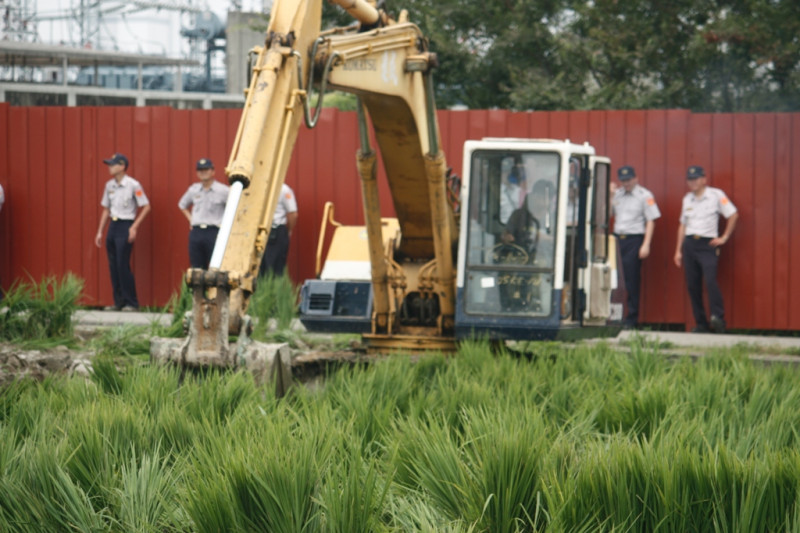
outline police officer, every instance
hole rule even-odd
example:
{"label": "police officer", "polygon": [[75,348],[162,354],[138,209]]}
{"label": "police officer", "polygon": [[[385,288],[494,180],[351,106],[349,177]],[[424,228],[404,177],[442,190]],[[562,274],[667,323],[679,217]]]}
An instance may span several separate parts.
{"label": "police officer", "polygon": [[[683,198],[674,261],[679,268],[685,262],[685,274],[688,290],[696,325],[693,332],[713,332],[721,333],[725,331],[724,308],[722,296],[717,281],[717,269],[720,247],[728,241],[735,228],[738,218],[737,209],[722,190],[707,186],[704,170],[701,166],[689,166],[687,173],[688,185],[690,192]],[[710,322],[706,317],[702,294],[702,280],[705,279],[711,313]],[[724,216],[727,220],[724,233],[719,237],[719,215]]]}
{"label": "police officer", "polygon": [[612,209],[615,219],[614,232],[618,238],[626,289],[628,294],[627,315],[623,323],[624,328],[635,328],[638,324],[638,314],[640,299],[641,271],[642,260],[648,258],[656,220],[662,215],[651,192],[638,184],[638,180],[633,166],[624,166],[618,169],[618,177],[621,187],[612,182]]}
{"label": "police officer", "polygon": [[130,256],[140,225],[151,209],[149,202],[140,183],[126,174],[128,163],[127,157],[119,153],[115,153],[108,159],[102,160],[108,167],[111,178],[105,185],[101,201],[103,209],[95,241],[96,246],[100,249],[102,242],[102,234],[106,224],[110,220],[109,227],[105,242],[113,291],[114,305],[106,307],[106,310],[136,311],[139,307],[133,274],[130,268]]}
{"label": "police officer", "polygon": [[191,225],[189,237],[189,251],[190,263],[193,268],[208,269],[228,197],[229,187],[215,180],[215,173],[213,164],[209,158],[202,158],[196,162],[196,173],[199,183],[192,184],[178,202],[178,206]]}
{"label": "police officer", "polygon": [[296,198],[291,188],[284,183],[281,188],[280,195],[273,217],[273,221],[267,245],[260,266],[259,275],[263,276],[270,272],[277,276],[282,275],[286,265],[291,234],[298,220],[297,205]]}

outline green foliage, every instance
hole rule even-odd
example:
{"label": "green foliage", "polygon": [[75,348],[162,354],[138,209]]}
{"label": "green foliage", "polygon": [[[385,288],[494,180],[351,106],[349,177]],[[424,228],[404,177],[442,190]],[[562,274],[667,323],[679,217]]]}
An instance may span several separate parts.
{"label": "green foliage", "polygon": [[287,275],[278,276],[268,273],[267,275],[258,279],[255,292],[251,295],[248,310],[248,314],[255,319],[258,325],[254,334],[255,339],[264,339],[269,329],[285,330],[290,328],[292,320],[297,316],[297,303],[299,290],[291,281]]}
{"label": "green foliage", "polygon": [[656,346],[634,341],[625,354],[606,346],[542,344],[529,360],[491,351],[485,342],[464,343],[457,355],[393,356],[362,367],[347,367],[331,375],[321,390],[297,389],[281,401],[258,387],[247,373],[189,373],[181,380],[176,368],[136,365],[119,370],[110,358],[98,358],[92,380],[61,378],[10,386],[0,398],[0,531],[376,531],[520,532],[525,531],[800,531],[800,453],[798,449],[799,369],[786,366],[757,366],[735,350],[710,353],[699,360],[668,362]]}
{"label": "green foliage", "polygon": [[[800,32],[800,4],[791,0],[673,0],[665,3],[646,0],[607,1],[553,0],[534,2],[480,2],[476,0],[406,0],[386,3],[385,8],[395,19],[403,8],[409,11],[409,20],[417,24],[440,60],[434,76],[438,106],[444,108],[459,104],[475,109],[502,108],[525,110],[687,108],[696,112],[793,111],[800,109],[800,49],[796,37]],[[355,21],[340,8],[324,1],[322,28],[352,25]],[[354,98],[333,93],[325,96],[326,106],[353,110]]]}
{"label": "green foliage", "polygon": [[37,283],[20,281],[15,282],[5,295],[0,312],[0,339],[18,343],[48,340],[58,342],[71,342],[74,330],[72,316],[78,306],[77,302],[81,295],[85,283],[79,278],[68,272],[60,281],[54,277],[46,277]]}
{"label": "green foliage", "polygon": [[88,342],[88,347],[101,356],[122,356],[145,355],[149,354],[150,344],[150,338],[157,329],[151,326],[140,326],[129,324],[121,324],[102,330]]}
{"label": "green foliage", "polygon": [[[355,111],[357,108],[357,99],[354,94],[338,91],[332,91],[326,93],[323,98],[323,108],[335,108],[341,111]],[[315,93],[311,100],[310,105],[313,107],[317,105],[318,95]]]}
{"label": "green foliage", "polygon": [[[439,57],[440,66],[435,72],[437,100],[441,108],[461,103],[471,108],[511,108],[520,110],[686,108],[699,112],[726,111],[796,111],[800,105],[800,49],[796,37],[800,31],[800,3],[788,0],[677,0],[656,3],[649,0],[603,1],[550,0],[539,2],[479,2],[475,0],[408,0],[387,4],[388,11],[396,16],[400,9],[409,9],[410,20],[418,24]],[[334,22],[345,23],[340,13]]]}
{"label": "green foliage", "polygon": [[92,380],[107,394],[121,394],[123,386],[123,381],[121,376],[115,365],[113,360],[107,357],[96,357],[93,364]]}
{"label": "green foliage", "polygon": [[169,531],[173,525],[173,519],[176,515],[175,509],[178,504],[175,492],[175,484],[174,467],[168,463],[168,455],[162,459],[160,449],[157,445],[152,456],[137,457],[136,451],[132,449],[129,461],[122,465],[120,472],[121,487],[116,491],[115,512],[119,526],[122,531],[151,532]]}
{"label": "green foliage", "polygon": [[180,337],[184,335],[184,318],[187,312],[191,311],[192,307],[192,294],[187,284],[181,281],[180,290],[177,294],[173,293],[165,306],[165,310],[172,313],[172,318],[169,326],[165,328],[158,326],[154,326],[154,335],[164,337]]}
{"label": "green foliage", "polygon": [[358,448],[351,448],[341,459],[332,463],[320,492],[320,499],[323,525],[322,529],[331,533],[347,533],[357,531],[377,532],[385,529],[380,519],[390,484],[391,475],[386,476],[382,470],[380,462],[373,456],[364,457]]}

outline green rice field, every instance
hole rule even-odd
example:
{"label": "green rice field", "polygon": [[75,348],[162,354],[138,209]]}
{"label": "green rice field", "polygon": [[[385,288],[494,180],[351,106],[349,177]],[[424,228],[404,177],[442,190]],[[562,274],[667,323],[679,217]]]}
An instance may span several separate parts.
{"label": "green rice field", "polygon": [[526,531],[713,532],[800,531],[800,454],[798,450],[800,376],[794,367],[756,365],[735,350],[719,351],[697,361],[669,359],[641,341],[622,354],[607,345],[536,344],[531,359],[492,353],[484,343],[466,343],[455,356],[430,355],[416,359],[397,355],[366,366],[332,371],[321,388],[296,387],[282,400],[255,386],[247,373],[191,375],[181,381],[178,370],[135,363],[121,370],[109,358],[97,358],[92,379],[53,377],[42,382],[20,381],[0,392],[0,531],[161,532],[511,532]]}

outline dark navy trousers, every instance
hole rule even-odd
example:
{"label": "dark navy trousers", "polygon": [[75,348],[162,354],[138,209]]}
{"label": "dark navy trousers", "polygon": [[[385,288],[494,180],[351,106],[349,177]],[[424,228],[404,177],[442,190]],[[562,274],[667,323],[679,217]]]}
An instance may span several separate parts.
{"label": "dark navy trousers", "polygon": [[627,314],[625,322],[635,326],[638,322],[638,314],[640,301],[641,267],[642,262],[639,256],[639,251],[643,242],[644,234],[633,234],[631,235],[618,235],[624,276],[626,289],[628,295],[627,306]]}
{"label": "dark navy trousers", "polygon": [[133,225],[133,220],[111,220],[106,238],[106,246],[113,292],[114,305],[119,308],[130,306],[135,308],[139,306],[137,297],[134,277],[130,267],[130,260],[133,244],[128,242],[129,228]]}
{"label": "dark navy trousers", "polygon": [[724,319],[724,309],[722,295],[717,280],[718,259],[719,249],[710,245],[710,238],[687,236],[683,244],[683,257],[687,287],[695,320],[697,325],[708,327],[709,323],[706,313],[703,300],[703,279],[707,289],[711,315]]}
{"label": "dark navy trousers", "polygon": [[289,242],[289,237],[288,228],[285,224],[271,228],[267,245],[260,265],[259,276],[265,276],[269,271],[273,272],[274,276],[280,276],[284,272],[288,256]]}
{"label": "dark navy trousers", "polygon": [[216,226],[208,226],[204,228],[200,226],[193,226],[189,235],[189,254],[191,267],[207,270],[212,256],[219,228]]}

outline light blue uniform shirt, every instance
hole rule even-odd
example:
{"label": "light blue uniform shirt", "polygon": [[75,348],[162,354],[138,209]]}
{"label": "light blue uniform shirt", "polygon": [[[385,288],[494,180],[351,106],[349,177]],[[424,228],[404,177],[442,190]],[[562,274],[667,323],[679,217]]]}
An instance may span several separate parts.
{"label": "light blue uniform shirt", "polygon": [[204,189],[202,183],[196,183],[192,184],[178,202],[179,209],[187,209],[192,206],[191,223],[192,226],[208,225],[220,226],[226,205],[229,190],[229,186],[223,184],[215,180],[208,189]]}
{"label": "light blue uniform shirt", "polygon": [[615,218],[614,233],[627,235],[645,234],[646,222],[660,218],[661,214],[659,209],[651,192],[638,184],[629,193],[622,187],[617,188],[611,203]]}
{"label": "light blue uniform shirt", "polygon": [[109,209],[112,220],[133,220],[135,219],[138,208],[149,204],[149,201],[140,183],[132,177],[125,175],[118,184],[116,179],[112,178],[106,183],[101,201],[101,206]]}
{"label": "light blue uniform shirt", "polygon": [[719,216],[723,215],[727,219],[738,210],[721,189],[706,186],[702,196],[698,198],[693,192],[687,193],[683,199],[680,221],[685,227],[685,236],[694,235],[706,238],[715,238],[719,236]]}

